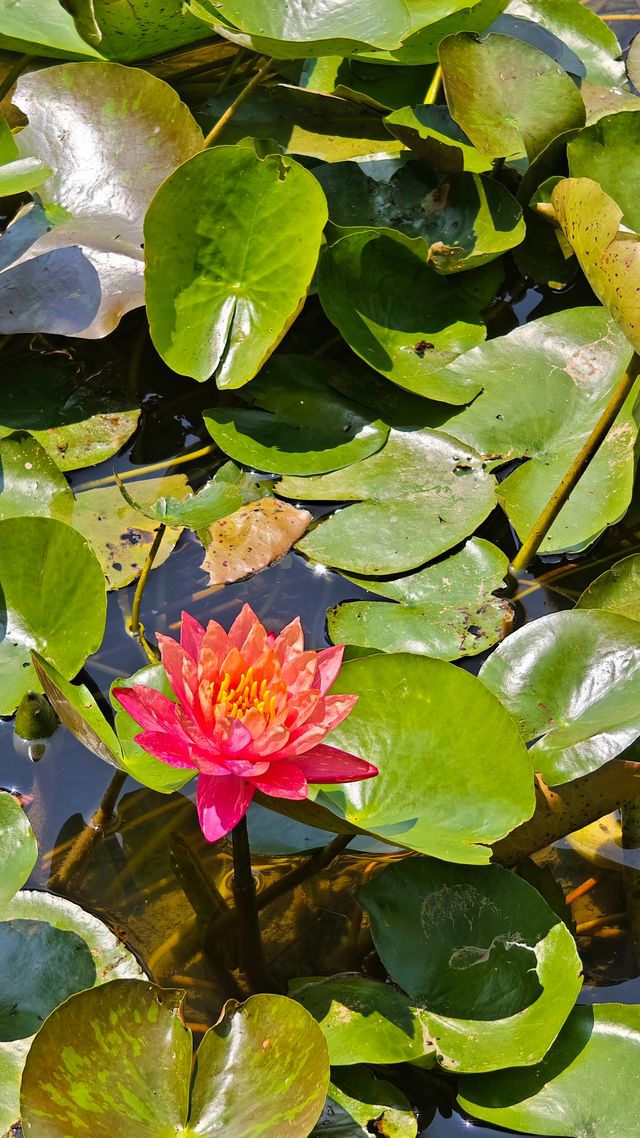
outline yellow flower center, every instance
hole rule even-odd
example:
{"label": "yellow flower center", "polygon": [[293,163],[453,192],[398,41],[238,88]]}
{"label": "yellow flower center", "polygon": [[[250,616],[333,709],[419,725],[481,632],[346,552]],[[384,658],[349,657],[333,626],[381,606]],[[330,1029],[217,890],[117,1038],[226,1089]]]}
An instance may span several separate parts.
{"label": "yellow flower center", "polygon": [[253,670],[250,666],[246,673],[242,673],[236,687],[230,687],[231,681],[229,673],[225,673],[216,697],[216,703],[224,706],[225,714],[232,718],[241,719],[250,709],[255,708],[269,719],[275,716],[276,702],[275,696],[271,696],[269,690],[266,678],[259,683],[253,677]]}

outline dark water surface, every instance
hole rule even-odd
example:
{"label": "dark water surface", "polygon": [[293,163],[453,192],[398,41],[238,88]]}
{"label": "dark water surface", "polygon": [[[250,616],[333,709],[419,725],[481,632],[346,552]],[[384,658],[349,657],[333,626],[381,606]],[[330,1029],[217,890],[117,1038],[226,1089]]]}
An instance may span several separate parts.
{"label": "dark water surface", "polygon": [[[231,862],[229,846],[208,847],[200,834],[191,793],[160,796],[127,780],[112,829],[65,893],[101,916],[128,939],[157,983],[187,988],[187,1016],[197,1033],[216,1018],[220,1002],[206,952],[207,920],[190,884],[191,866],[199,861],[224,895],[229,893]],[[309,645],[319,648],[326,645],[325,612],[334,603],[367,595],[334,572],[309,565],[295,553],[247,581],[212,591],[200,566],[203,550],[194,537],[185,533],[167,563],[151,574],[144,597],[142,619],[152,639],[156,631],[176,635],[182,607],[204,622],[213,617],[227,626],[247,600],[269,628],[278,629],[300,614]],[[264,923],[267,954],[281,977],[355,968],[367,945],[353,897],[356,885],[379,865],[382,847],[370,841],[339,857],[329,881],[316,878],[267,910]],[[29,811],[42,853],[30,884],[45,889],[70,841],[96,808],[110,780],[111,770],[60,728],[39,763],[30,761],[25,744],[15,739],[12,723],[0,721],[0,785],[33,797]],[[113,480],[113,470],[126,473],[157,463],[170,470],[172,457],[210,444],[199,411],[211,403],[211,394],[169,378],[149,348],[144,355],[142,373],[146,396],[141,428],[131,445],[117,458],[71,478],[76,488]],[[620,557],[640,548],[640,512],[609,532],[582,562],[538,565],[537,577],[525,576],[515,600],[517,623],[570,606],[587,583]],[[109,594],[108,624],[103,648],[88,661],[81,679],[105,698],[115,677],[129,674],[147,663],[140,647],[126,632],[133,591],[132,587]],[[622,984],[586,993],[585,1000],[614,998],[636,1003],[640,993],[623,935],[583,944],[588,977]],[[285,854],[295,824],[254,806],[249,817],[260,888],[290,868],[293,860]],[[422,1118],[427,1138],[457,1138],[506,1133],[466,1121],[442,1103],[442,1112],[427,1111]],[[532,289],[507,318],[507,327],[568,304],[590,303],[577,289],[561,298]],[[590,7],[608,18],[624,47],[640,28],[640,3],[622,0],[605,3],[594,0]],[[586,879],[593,868],[560,849],[554,865],[560,878]],[[614,869],[594,911],[616,911],[619,869]],[[512,537],[505,523],[492,518],[482,533],[513,553]],[[219,464],[210,457],[175,468],[204,479]],[[305,849],[323,843],[322,833],[304,831]],[[132,336],[137,332],[136,316],[128,318]],[[462,665],[477,670],[481,657]]]}

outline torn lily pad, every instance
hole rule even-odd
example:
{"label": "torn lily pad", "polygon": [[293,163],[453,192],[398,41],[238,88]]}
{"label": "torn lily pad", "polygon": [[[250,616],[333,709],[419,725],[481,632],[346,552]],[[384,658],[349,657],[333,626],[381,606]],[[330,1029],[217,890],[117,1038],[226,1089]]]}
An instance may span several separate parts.
{"label": "torn lily pad", "polygon": [[191,114],[172,89],[146,72],[112,63],[90,62],[58,65],[21,76],[13,100],[30,122],[15,138],[22,158],[36,158],[54,172],[40,188],[39,196],[48,213],[36,206],[12,223],[0,241],[1,332],[47,332],[91,338],[106,336],[126,312],[144,304],[144,261],[142,225],[147,206],[160,183],[181,163],[201,149],[202,135]]}
{"label": "torn lily pad", "polygon": [[431,859],[406,859],[386,867],[359,890],[359,898],[370,918],[374,943],[385,968],[422,1010],[444,1068],[459,1072],[493,1071],[508,1065],[526,1067],[540,1062],[570,1014],[581,986],[581,962],[570,930],[533,887],[515,874],[496,865],[460,867]]}
{"label": "torn lily pad", "polygon": [[513,620],[513,608],[507,600],[493,596],[493,591],[503,585],[508,559],[498,548],[481,539],[472,539],[461,552],[411,575],[388,581],[354,576],[348,578],[356,584],[394,603],[371,601],[347,601],[328,611],[328,630],[333,641],[386,652],[408,651],[447,660],[476,655],[498,643],[510,631]]}
{"label": "torn lily pad", "polygon": [[432,430],[392,431],[386,445],[376,454],[339,472],[308,478],[285,477],[275,488],[280,496],[291,499],[357,503],[338,510],[320,522],[297,546],[310,559],[361,575],[387,575],[414,569],[437,557],[467,537],[488,516],[495,503],[495,482],[476,453],[450,436]]}

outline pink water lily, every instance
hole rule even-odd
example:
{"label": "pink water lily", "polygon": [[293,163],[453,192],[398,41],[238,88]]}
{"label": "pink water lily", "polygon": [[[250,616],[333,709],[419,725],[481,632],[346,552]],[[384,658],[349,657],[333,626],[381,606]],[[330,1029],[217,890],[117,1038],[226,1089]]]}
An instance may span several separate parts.
{"label": "pink water lily", "polygon": [[181,641],[158,635],[161,659],[177,701],[143,685],[116,688],[114,693],[122,706],[144,730],[135,739],[146,751],[174,767],[191,768],[198,773],[197,804],[201,828],[209,842],[227,835],[244,815],[256,790],[274,797],[298,800],[307,798],[309,783],[336,783],[356,781],[377,775],[377,767],[322,740],[350,713],[358,696],[327,693],[341,667],[344,649],[342,645],[319,651],[305,650],[300,619],[296,619],[278,635],[268,633],[250,607],[245,605],[228,633],[214,620],[205,629],[187,613],[182,614]]}

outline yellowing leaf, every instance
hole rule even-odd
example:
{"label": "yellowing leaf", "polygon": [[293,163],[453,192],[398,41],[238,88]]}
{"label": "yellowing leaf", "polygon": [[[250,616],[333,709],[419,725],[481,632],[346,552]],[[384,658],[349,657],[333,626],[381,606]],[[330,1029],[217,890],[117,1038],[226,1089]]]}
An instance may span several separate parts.
{"label": "yellowing leaf", "polygon": [[572,247],[593,290],[612,315],[635,349],[640,351],[640,311],[637,300],[640,283],[640,235],[620,229],[623,214],[616,202],[604,192],[599,183],[587,178],[579,178],[560,181],[552,192],[552,202],[558,222]]}
{"label": "yellowing leaf", "polygon": [[234,513],[217,521],[208,527],[210,538],[202,568],[208,571],[211,585],[220,585],[236,581],[269,565],[287,552],[306,530],[312,518],[309,512],[271,498],[264,498],[242,507]]}

